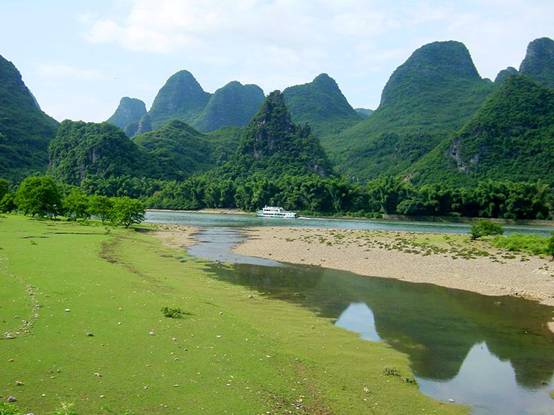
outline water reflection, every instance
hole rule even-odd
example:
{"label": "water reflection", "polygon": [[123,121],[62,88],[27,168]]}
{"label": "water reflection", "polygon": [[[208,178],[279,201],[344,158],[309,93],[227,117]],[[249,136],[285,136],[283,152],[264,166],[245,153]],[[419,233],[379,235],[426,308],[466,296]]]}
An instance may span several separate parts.
{"label": "water reflection", "polygon": [[[314,267],[290,265],[275,267],[237,263],[230,267],[213,264],[208,266],[214,277],[253,288],[267,296],[300,304],[327,318],[336,319],[337,326],[359,333],[362,338],[372,341],[384,341],[409,356],[413,371],[423,392],[441,400],[454,399],[458,402],[472,405],[476,414],[554,414],[554,403],[548,394],[554,387],[554,335],[547,329],[547,324],[554,316],[552,308],[513,297],[491,297],[425,284],[414,284],[389,279],[360,277],[351,273]],[[210,240],[216,233],[204,239],[204,253],[209,250]]]}

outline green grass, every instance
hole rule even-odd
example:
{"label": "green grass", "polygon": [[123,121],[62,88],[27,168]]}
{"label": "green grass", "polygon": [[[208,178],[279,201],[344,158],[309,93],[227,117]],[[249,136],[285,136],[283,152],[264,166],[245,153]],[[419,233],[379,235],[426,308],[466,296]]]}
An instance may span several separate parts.
{"label": "green grass", "polygon": [[[261,413],[342,414],[467,413],[463,407],[435,402],[420,393],[416,385],[403,380],[413,378],[406,356],[381,343],[364,342],[354,334],[334,327],[330,321],[292,304],[262,297],[247,289],[210,278],[204,265],[164,246],[146,232],[119,229],[109,230],[102,226],[32,220],[18,216],[0,217],[0,333],[18,331],[22,319],[31,320],[28,333],[21,331],[14,340],[0,339],[0,396],[16,396],[21,412],[50,414],[64,402],[74,403],[75,412],[81,414],[133,413],[137,414],[220,413],[256,414]],[[168,305],[185,311],[180,319],[165,318],[159,310]],[[394,367],[401,376],[384,376],[384,369]]]}
{"label": "green grass", "polygon": [[491,239],[491,242],[495,247],[514,252],[520,252],[529,253],[535,255],[547,255],[548,237],[537,235],[513,234],[506,236],[498,236]]}

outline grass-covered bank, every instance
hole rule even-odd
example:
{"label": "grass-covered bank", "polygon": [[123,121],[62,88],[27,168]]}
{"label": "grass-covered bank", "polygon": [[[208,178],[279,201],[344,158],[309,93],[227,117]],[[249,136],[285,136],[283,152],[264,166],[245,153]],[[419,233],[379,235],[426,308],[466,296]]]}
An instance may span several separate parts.
{"label": "grass-covered bank", "polygon": [[[48,414],[62,402],[73,402],[79,414],[123,413],[129,411],[136,414],[223,413],[286,413],[325,414],[464,413],[464,408],[435,402],[419,393],[417,387],[402,378],[411,378],[406,357],[383,344],[363,342],[354,334],[343,331],[308,311],[288,303],[265,299],[243,288],[215,280],[206,275],[202,265],[179,252],[166,247],[146,233],[63,222],[38,221],[16,216],[0,217],[0,333],[8,332],[17,338],[0,340],[0,396],[15,396],[24,413]],[[181,308],[186,314],[180,319],[165,318],[160,310],[164,306]],[[403,376],[386,376],[387,368],[396,368]]]}

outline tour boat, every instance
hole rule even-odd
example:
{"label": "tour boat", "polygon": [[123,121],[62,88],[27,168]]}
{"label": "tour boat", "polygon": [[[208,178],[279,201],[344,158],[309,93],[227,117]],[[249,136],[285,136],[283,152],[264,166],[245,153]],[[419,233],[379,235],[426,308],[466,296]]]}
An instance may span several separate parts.
{"label": "tour boat", "polygon": [[296,213],[284,210],[282,207],[272,207],[266,206],[261,210],[257,211],[257,216],[262,217],[273,218],[277,218],[292,219],[296,218]]}

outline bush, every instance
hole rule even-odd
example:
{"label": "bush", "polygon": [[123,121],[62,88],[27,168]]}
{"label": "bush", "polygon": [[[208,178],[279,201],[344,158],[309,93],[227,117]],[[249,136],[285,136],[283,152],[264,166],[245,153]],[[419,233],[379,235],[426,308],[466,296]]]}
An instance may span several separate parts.
{"label": "bush", "polygon": [[552,260],[554,260],[554,232],[549,239],[548,242],[546,250],[546,253],[552,257]]}
{"label": "bush", "polygon": [[178,308],[163,307],[161,310],[164,316],[168,318],[179,319],[183,318],[183,317],[185,313],[182,309]]}
{"label": "bush", "polygon": [[470,232],[472,241],[484,236],[497,235],[502,235],[504,231],[501,225],[488,221],[484,220],[480,220],[473,224]]}
{"label": "bush", "polygon": [[62,206],[62,200],[59,188],[52,178],[47,176],[32,176],[23,180],[18,189],[16,194],[15,201],[18,209],[22,211],[25,215],[29,215],[42,217],[51,216],[55,216],[60,213]]}
{"label": "bush", "polygon": [[7,403],[0,402],[0,415],[22,415],[21,413],[16,406],[11,404]]}
{"label": "bush", "polygon": [[121,225],[127,228],[131,225],[141,223],[144,219],[145,208],[143,202],[127,197],[114,198],[113,208],[111,212],[110,219],[114,225]]}
{"label": "bush", "polygon": [[536,255],[541,255],[548,254],[547,246],[550,238],[537,235],[515,234],[507,236],[498,236],[491,241],[494,246],[503,249],[514,252],[524,252]]}

